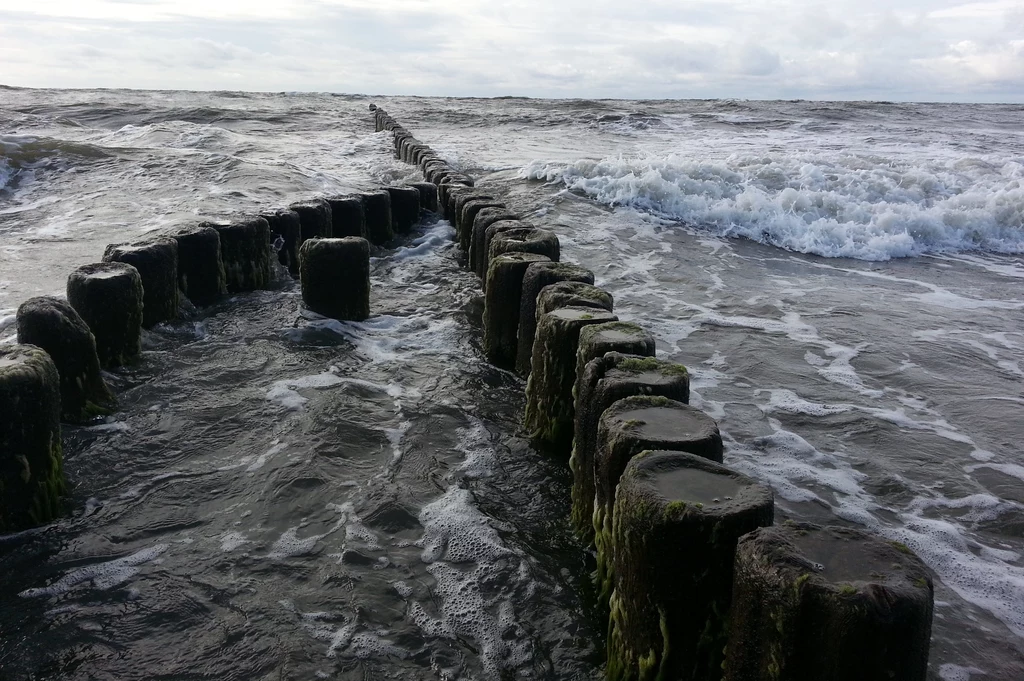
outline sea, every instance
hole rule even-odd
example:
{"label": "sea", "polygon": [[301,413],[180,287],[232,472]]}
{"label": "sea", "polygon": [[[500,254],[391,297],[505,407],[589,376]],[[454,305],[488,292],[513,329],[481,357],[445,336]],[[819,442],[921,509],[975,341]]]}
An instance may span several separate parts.
{"label": "sea", "polygon": [[[30,296],[63,294],[72,269],[100,259],[106,244],[134,240],[203,218],[248,214],[298,200],[423,179],[416,168],[394,159],[389,132],[376,132],[367,106],[374,102],[528,221],[560,235],[563,258],[586,266],[614,297],[617,314],[652,331],[659,355],[689,367],[693,404],[718,420],[727,464],[773,487],[778,518],[854,526],[910,546],[935,574],[930,681],[1020,681],[1024,667],[1024,105],[719,100],[623,101],[374,97],[337,94],[25,89],[0,87],[0,342],[15,342],[15,308]],[[429,215],[413,231],[372,252],[372,317],[360,323],[330,321],[302,309],[297,283],[281,275],[269,290],[237,295],[146,332],[141,361],[105,376],[119,396],[119,410],[99,423],[64,429],[65,466],[70,488],[67,516],[41,529],[0,537],[0,679],[282,679],[602,680],[605,625],[595,610],[592,554],[570,531],[567,457],[534,449],[521,432],[524,381],[485,362],[481,348],[479,281],[462,267],[449,222]]]}

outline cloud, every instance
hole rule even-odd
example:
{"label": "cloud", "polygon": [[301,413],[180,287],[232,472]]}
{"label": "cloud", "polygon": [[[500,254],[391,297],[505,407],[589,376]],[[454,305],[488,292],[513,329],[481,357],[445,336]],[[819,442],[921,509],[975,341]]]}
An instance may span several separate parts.
{"label": "cloud", "polygon": [[249,0],[52,0],[0,10],[0,60],[5,84],[46,87],[107,87],[332,91],[353,93],[473,96],[521,95],[567,97],[618,97],[855,98],[903,100],[1024,101],[1024,66],[1021,47],[1024,12],[1019,1],[902,0],[897,7],[887,0],[837,0],[826,4],[792,0],[611,1],[463,0],[295,0],[286,3]]}
{"label": "cloud", "polygon": [[735,53],[734,71],[740,75],[753,76],[767,76],[780,71],[780,59],[778,54],[759,45],[753,44],[746,44]]}

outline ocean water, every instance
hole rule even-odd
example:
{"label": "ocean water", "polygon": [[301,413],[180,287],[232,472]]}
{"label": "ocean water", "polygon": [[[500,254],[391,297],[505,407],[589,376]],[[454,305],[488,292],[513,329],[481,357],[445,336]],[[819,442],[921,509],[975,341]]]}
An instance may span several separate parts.
{"label": "ocean water", "polygon": [[[375,133],[366,106],[373,100],[530,221],[559,233],[565,258],[588,266],[615,297],[619,317],[646,325],[658,339],[658,354],[690,367],[694,403],[720,421],[727,463],[773,486],[780,517],[856,525],[912,546],[936,574],[936,609],[930,677],[947,681],[1024,678],[1024,257],[1024,106],[800,102],[483,100],[271,94],[0,89],[0,339],[11,342],[16,305],[32,295],[60,294],[72,268],[98,259],[105,245],[189,221],[416,178],[416,170],[393,159],[387,133]],[[567,462],[534,451],[521,436],[522,382],[481,360],[477,281],[459,267],[448,223],[432,219],[373,256],[372,319],[342,324],[301,311],[295,283],[281,279],[272,290],[232,297],[194,317],[147,332],[141,364],[110,376],[122,409],[105,423],[66,430],[66,466],[72,485],[69,517],[42,530],[0,539],[0,678],[472,679],[600,679],[604,626],[593,617],[589,557],[569,531]]]}

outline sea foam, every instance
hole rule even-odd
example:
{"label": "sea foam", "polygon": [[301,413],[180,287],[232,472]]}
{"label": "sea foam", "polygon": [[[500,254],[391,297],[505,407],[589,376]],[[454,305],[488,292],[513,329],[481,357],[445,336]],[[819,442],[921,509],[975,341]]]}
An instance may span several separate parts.
{"label": "sea foam", "polygon": [[1024,253],[1024,164],[1011,160],[1001,163],[973,162],[961,159],[922,165],[851,155],[824,157],[795,154],[754,156],[734,154],[722,160],[693,160],[672,154],[665,156],[646,154],[565,163],[533,161],[519,171],[522,178],[561,183],[604,204],[637,208],[725,236],[741,236],[790,250],[830,257],[847,257],[875,261],[939,252],[980,251]]}

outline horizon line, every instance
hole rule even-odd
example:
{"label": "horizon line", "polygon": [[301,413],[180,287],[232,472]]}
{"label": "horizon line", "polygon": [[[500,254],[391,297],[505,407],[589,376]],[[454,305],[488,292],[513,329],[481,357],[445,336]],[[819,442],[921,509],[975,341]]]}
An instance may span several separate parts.
{"label": "horizon line", "polygon": [[824,97],[793,97],[759,98],[729,96],[725,97],[630,97],[540,96],[511,94],[503,95],[441,95],[362,93],[312,89],[280,90],[256,90],[213,88],[190,89],[180,88],[106,87],[62,87],[11,85],[0,83],[0,89],[15,90],[88,91],[171,92],[266,94],[286,95],[297,94],[323,94],[335,96],[370,99],[375,97],[388,98],[486,100],[508,100],[512,99],[566,101],[642,101],[655,102],[688,101],[738,101],[761,102],[822,102],[892,104],[942,104],[995,106],[1006,105],[1024,106],[1024,94],[1021,100],[992,101],[958,100],[842,98],[831,99]]}

